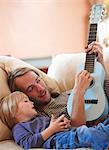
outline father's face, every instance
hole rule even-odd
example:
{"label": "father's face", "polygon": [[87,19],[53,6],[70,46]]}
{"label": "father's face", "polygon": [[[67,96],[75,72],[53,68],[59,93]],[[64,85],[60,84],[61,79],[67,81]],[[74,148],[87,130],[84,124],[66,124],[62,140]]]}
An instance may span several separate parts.
{"label": "father's face", "polygon": [[18,88],[23,92],[28,95],[31,99],[36,100],[37,100],[37,103],[42,104],[47,104],[50,100],[51,99],[50,92],[49,92],[45,83],[37,74],[32,71],[31,71],[27,73],[22,76],[18,77],[15,79],[15,83],[17,87]]}

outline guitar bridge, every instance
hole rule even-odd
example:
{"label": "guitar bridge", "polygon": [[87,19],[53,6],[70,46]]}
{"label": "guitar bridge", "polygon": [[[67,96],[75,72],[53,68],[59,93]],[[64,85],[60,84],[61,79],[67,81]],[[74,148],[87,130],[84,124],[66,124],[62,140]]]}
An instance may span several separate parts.
{"label": "guitar bridge", "polygon": [[98,102],[98,100],[96,99],[85,99],[85,103],[88,104],[97,104]]}

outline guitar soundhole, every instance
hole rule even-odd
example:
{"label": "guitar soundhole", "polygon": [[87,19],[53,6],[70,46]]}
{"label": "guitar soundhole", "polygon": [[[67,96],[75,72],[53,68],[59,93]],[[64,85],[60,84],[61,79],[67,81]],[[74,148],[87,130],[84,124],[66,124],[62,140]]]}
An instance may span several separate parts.
{"label": "guitar soundhole", "polygon": [[94,78],[91,82],[89,87],[91,88],[94,84],[95,83],[94,80]]}

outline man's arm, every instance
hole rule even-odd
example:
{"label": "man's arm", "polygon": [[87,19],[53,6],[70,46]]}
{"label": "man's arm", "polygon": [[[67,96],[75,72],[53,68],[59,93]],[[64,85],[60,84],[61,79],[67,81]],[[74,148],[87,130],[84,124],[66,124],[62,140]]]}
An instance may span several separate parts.
{"label": "man's arm", "polygon": [[[75,84],[74,92],[72,112],[71,118],[71,122],[72,126],[79,126],[85,124],[86,124],[86,120],[84,106],[84,95],[86,91],[89,86],[92,79],[92,76],[91,78],[90,73],[83,71],[82,73],[78,74]],[[104,65],[102,47],[98,42],[95,41],[90,44],[89,44],[85,50],[86,53],[90,54],[95,53],[97,58],[97,61],[101,63],[103,66],[105,70],[106,70]]]}
{"label": "man's arm", "polygon": [[76,76],[74,90],[73,104],[72,108],[71,121],[71,125],[76,127],[80,126],[84,124],[86,124],[86,119],[84,105],[84,95],[86,91],[89,86],[91,81],[92,81],[92,77],[91,77],[89,72],[85,70],[83,71]]}
{"label": "man's arm", "polygon": [[75,127],[82,126],[80,125],[86,124],[86,120],[84,106],[84,96],[80,94],[82,93],[77,92],[74,93],[73,102],[73,108],[71,118],[71,125]]}

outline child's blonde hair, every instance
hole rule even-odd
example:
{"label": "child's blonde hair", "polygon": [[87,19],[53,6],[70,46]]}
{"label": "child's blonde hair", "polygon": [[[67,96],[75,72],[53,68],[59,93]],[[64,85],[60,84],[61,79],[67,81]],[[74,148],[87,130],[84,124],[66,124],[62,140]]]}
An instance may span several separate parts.
{"label": "child's blonde hair", "polygon": [[18,103],[25,97],[27,96],[22,92],[17,91],[15,92],[14,92],[3,98],[0,102],[0,117],[3,123],[11,129],[17,122],[16,118],[15,116],[18,109]]}

